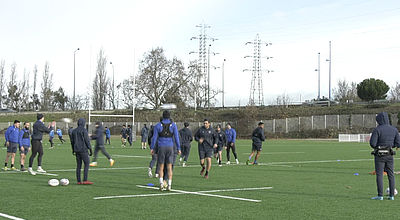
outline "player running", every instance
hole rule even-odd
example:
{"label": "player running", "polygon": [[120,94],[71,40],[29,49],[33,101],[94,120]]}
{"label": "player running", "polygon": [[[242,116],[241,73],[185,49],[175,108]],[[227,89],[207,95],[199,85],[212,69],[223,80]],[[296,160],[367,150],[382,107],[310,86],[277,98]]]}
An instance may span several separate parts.
{"label": "player running", "polygon": [[257,160],[259,159],[260,153],[262,150],[262,142],[265,141],[264,128],[264,123],[259,121],[258,126],[253,132],[252,135],[252,151],[247,161],[246,160],[246,165],[249,165],[251,159],[254,154],[256,153],[255,159],[254,160],[253,165],[257,165]]}
{"label": "player running", "polygon": [[19,130],[20,125],[20,121],[16,120],[15,120],[13,125],[9,127],[8,128],[5,133],[5,137],[7,149],[7,152],[5,160],[5,167],[2,169],[5,171],[9,170],[8,169],[8,164],[9,158],[11,155],[11,170],[17,170],[14,166],[16,152],[18,148],[19,144],[19,136],[20,128]]}
{"label": "player running", "polygon": [[171,190],[173,173],[172,169],[172,165],[174,157],[174,141],[179,155],[181,153],[179,137],[177,126],[170,118],[170,111],[163,111],[163,120],[155,125],[151,145],[151,152],[152,156],[155,152],[155,147],[157,142],[158,146],[158,158],[157,162],[159,166],[159,171],[160,191],[164,190],[163,182],[164,178],[164,164],[166,164],[168,172],[168,185],[167,190]]}
{"label": "player running", "polygon": [[101,150],[102,154],[106,156],[110,163],[110,166],[113,166],[115,161],[114,161],[105,149],[104,142],[104,129],[100,122],[96,122],[95,126],[96,128],[96,129],[95,133],[91,135],[91,139],[94,140],[96,140],[96,143],[94,152],[94,156],[92,161],[90,164],[90,166],[97,166],[97,159],[98,151]]}
{"label": "player running", "polygon": [[[202,168],[200,174],[201,175],[205,173],[204,178],[208,179],[209,177],[209,172],[211,168],[211,158],[213,154],[214,150],[213,148],[217,148],[218,138],[216,133],[213,128],[212,128],[208,119],[204,119],[204,126],[200,127],[196,133],[195,136],[195,140],[198,141],[198,149],[200,161],[200,164]],[[207,163],[207,169],[204,164],[206,159]]]}
{"label": "player running", "polygon": [[53,141],[55,133],[54,135],[54,129],[52,129],[49,134],[50,149],[53,149],[54,147],[54,142]]}
{"label": "player running", "polygon": [[235,158],[236,162],[236,164],[239,164],[235,147],[236,137],[236,133],[235,129],[232,128],[230,123],[227,123],[225,132],[227,140],[226,153],[227,151],[227,163],[225,164],[229,165],[230,163],[230,151],[232,148],[232,152]]}
{"label": "player running", "polygon": [[179,161],[179,163],[181,163],[183,159],[183,162],[182,167],[186,167],[186,164],[190,153],[191,143],[193,139],[192,132],[189,128],[189,124],[188,122],[184,122],[184,128],[183,128],[179,131],[181,143],[182,151]]}
{"label": "player running", "polygon": [[47,128],[44,124],[44,115],[42,114],[38,114],[37,117],[37,121],[34,123],[33,128],[33,132],[31,138],[32,149],[32,153],[30,157],[29,162],[28,172],[32,175],[36,175],[36,171],[35,173],[32,168],[33,162],[37,154],[39,154],[38,157],[38,167],[37,172],[41,173],[45,173],[46,171],[42,169],[41,165],[43,154],[43,150],[42,141],[43,133],[50,133],[53,129],[50,124]]}
{"label": "player running", "polygon": [[21,129],[19,133],[19,141],[20,159],[20,163],[21,167],[20,171],[24,172],[27,171],[24,165],[26,157],[26,155],[30,152],[31,148],[30,137],[31,136],[30,131],[30,124],[29,122],[25,122],[24,124],[24,128]]}
{"label": "player running", "polygon": [[217,158],[218,165],[221,166],[222,166],[222,151],[223,147],[226,147],[227,143],[226,134],[222,131],[221,126],[222,125],[217,125],[216,131],[217,133],[218,141],[217,148],[214,148],[214,157]]}
{"label": "player running", "polygon": [[58,137],[62,144],[66,141],[63,139],[62,129],[61,131],[61,129],[57,129],[56,134],[57,132]]}
{"label": "player running", "polygon": [[[84,185],[90,185],[94,183],[90,181],[88,181],[89,161],[90,161],[89,156],[92,156],[92,150],[89,139],[87,130],[85,128],[85,123],[86,123],[85,119],[81,118],[78,121],[78,127],[74,129],[71,136],[72,136],[71,143],[72,150],[72,154],[76,156],[76,160],[77,166],[76,170],[77,184],[79,185],[83,184]],[[84,164],[84,175],[83,182],[81,182],[81,174],[82,160]],[[88,149],[90,153],[88,156]]]}

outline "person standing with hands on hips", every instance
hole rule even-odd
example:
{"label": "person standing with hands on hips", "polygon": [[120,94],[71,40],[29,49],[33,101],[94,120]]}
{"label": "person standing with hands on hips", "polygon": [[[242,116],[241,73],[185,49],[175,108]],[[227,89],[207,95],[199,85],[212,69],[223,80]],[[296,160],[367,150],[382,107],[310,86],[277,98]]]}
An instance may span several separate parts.
{"label": "person standing with hands on hips", "polygon": [[389,184],[389,200],[394,200],[395,181],[394,172],[394,161],[393,156],[396,152],[391,148],[396,147],[400,147],[400,138],[398,130],[394,127],[390,125],[389,118],[388,114],[384,112],[377,114],[376,119],[378,125],[373,131],[370,140],[370,146],[375,150],[370,154],[374,154],[374,158],[376,177],[377,189],[378,195],[370,199],[377,200],[383,200],[383,172],[386,171],[388,176]]}

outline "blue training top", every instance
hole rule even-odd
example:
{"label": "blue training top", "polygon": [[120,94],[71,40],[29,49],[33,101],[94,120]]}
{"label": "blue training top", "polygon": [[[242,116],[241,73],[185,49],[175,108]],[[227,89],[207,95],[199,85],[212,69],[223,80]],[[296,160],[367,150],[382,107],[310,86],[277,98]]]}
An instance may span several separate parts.
{"label": "blue training top", "polygon": [[[150,149],[154,149],[156,141],[157,141],[158,147],[174,147],[174,140],[178,151],[180,151],[181,150],[180,145],[179,133],[178,132],[177,125],[169,119],[163,119],[162,122],[157,123],[154,127],[153,135]],[[173,137],[159,137],[159,134],[163,131],[163,127],[162,123],[167,124],[171,124],[169,128],[170,131],[173,135]]]}

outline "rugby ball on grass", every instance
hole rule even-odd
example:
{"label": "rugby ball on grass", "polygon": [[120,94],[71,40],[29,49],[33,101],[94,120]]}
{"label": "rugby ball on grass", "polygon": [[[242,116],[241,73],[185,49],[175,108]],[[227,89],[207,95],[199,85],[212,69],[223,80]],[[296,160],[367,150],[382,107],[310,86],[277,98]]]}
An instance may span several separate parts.
{"label": "rugby ball on grass", "polygon": [[65,178],[64,178],[60,180],[60,185],[63,186],[67,186],[69,184],[69,180]]}
{"label": "rugby ball on grass", "polygon": [[48,185],[52,186],[53,187],[58,186],[59,185],[59,181],[56,179],[51,179],[48,181]]}
{"label": "rugby ball on grass", "polygon": [[[390,190],[389,186],[386,190],[386,192],[389,196],[390,192]],[[398,193],[397,189],[395,189],[394,191],[394,195],[395,197]]]}

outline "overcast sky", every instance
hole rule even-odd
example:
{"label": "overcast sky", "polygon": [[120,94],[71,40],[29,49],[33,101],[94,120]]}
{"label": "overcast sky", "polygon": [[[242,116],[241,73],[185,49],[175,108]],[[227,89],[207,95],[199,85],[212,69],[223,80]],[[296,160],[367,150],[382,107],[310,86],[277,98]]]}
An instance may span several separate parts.
{"label": "overcast sky", "polygon": [[[198,41],[189,39],[199,34],[198,24],[205,23],[211,26],[207,33],[220,40],[213,43],[212,50],[221,54],[211,57],[211,65],[221,66],[224,58],[227,60],[225,64],[226,105],[247,105],[249,97],[251,73],[241,71],[252,66],[251,60],[242,57],[252,54],[252,46],[245,46],[246,41],[252,41],[258,33],[261,39],[273,45],[262,49],[263,55],[275,57],[270,60],[263,60],[262,67],[275,71],[264,75],[264,95],[266,104],[272,103],[276,96],[286,93],[293,102],[317,97],[317,53],[321,52],[321,95],[328,96],[328,63],[329,41],[332,41],[332,83],[334,87],[339,79],[358,82],[371,77],[382,79],[392,86],[400,79],[400,0],[336,0],[305,0],[301,1],[243,0],[149,0],[145,1],[129,0],[93,0],[89,1],[75,0],[64,1],[50,0],[18,0],[12,1],[0,0],[0,60],[5,60],[8,74],[11,63],[16,62],[18,74],[21,79],[24,69],[31,72],[35,64],[39,65],[40,74],[46,61],[50,62],[50,69],[54,76],[55,88],[64,87],[71,96],[73,92],[73,55],[76,48],[80,48],[76,55],[77,94],[87,93],[90,82],[89,77],[94,75],[96,57],[100,48],[104,49],[108,59],[114,63],[116,79],[121,81],[137,71],[137,65],[144,53],[155,47],[163,47],[168,57],[178,56],[187,66],[189,61],[198,58],[195,54],[189,55],[189,51],[198,51]],[[212,86],[221,90],[221,69],[211,71]],[[110,77],[113,69],[109,65],[108,72]],[[221,105],[219,96],[217,105]]]}

